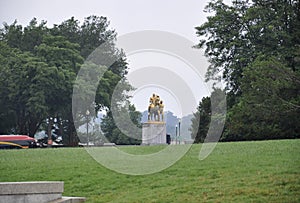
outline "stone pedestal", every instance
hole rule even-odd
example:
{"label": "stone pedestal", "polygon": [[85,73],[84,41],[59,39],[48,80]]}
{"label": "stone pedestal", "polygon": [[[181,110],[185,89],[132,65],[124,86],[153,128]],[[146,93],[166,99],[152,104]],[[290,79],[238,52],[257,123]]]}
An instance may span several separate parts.
{"label": "stone pedestal", "polygon": [[15,202],[22,203],[61,203],[78,203],[85,202],[85,198],[81,197],[63,197],[62,195],[64,188],[64,182],[58,181],[38,181],[34,182],[0,182],[0,203],[17,203]]}
{"label": "stone pedestal", "polygon": [[142,144],[145,145],[151,145],[162,144],[166,144],[166,123],[164,122],[156,122],[152,121],[154,122],[149,122],[143,123],[142,130]]}

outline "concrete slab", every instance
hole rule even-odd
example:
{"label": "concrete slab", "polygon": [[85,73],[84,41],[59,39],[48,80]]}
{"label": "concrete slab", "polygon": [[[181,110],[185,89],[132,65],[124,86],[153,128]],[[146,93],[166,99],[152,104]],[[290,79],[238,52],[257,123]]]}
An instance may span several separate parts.
{"label": "concrete slab", "polygon": [[142,128],[142,145],[151,145],[162,144],[166,144],[166,123],[164,122],[156,122],[153,121],[149,122],[143,123]]}
{"label": "concrete slab", "polygon": [[50,203],[48,202],[55,203],[78,203],[85,202],[85,198],[81,197],[61,197],[64,189],[64,182],[60,181],[37,181],[35,182],[0,182],[0,203]]}
{"label": "concrete slab", "polygon": [[57,194],[53,194],[53,193],[51,194],[21,194],[17,195],[13,194],[9,195],[0,195],[0,203],[47,203],[57,199],[59,199],[63,196],[62,195],[61,193]]}
{"label": "concrete slab", "polygon": [[0,182],[0,195],[4,195],[31,194],[44,194],[59,193],[63,193],[64,187],[64,182],[60,181],[34,181],[32,182]]}

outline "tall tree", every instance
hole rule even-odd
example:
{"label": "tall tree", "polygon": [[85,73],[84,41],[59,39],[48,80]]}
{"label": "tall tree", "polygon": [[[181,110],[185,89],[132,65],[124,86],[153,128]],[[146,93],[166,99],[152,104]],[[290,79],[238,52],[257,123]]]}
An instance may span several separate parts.
{"label": "tall tree", "polygon": [[259,57],[251,66],[247,67],[244,71],[241,88],[243,93],[238,104],[233,107],[228,118],[228,123],[230,126],[230,132],[224,134],[224,139],[231,140],[234,138],[243,140],[256,139],[294,138],[300,137],[300,124],[299,119],[295,119],[300,115],[300,72],[294,72],[283,64],[277,59],[273,57],[263,58],[265,57]]}
{"label": "tall tree", "polygon": [[[204,24],[196,28],[198,36],[201,38],[197,48],[205,48],[205,53],[211,63],[206,75],[206,80],[225,79],[229,106],[227,128],[223,137],[224,140],[245,139],[261,139],[291,137],[299,136],[298,124],[295,120],[299,114],[299,92],[297,91],[299,78],[300,26],[300,1],[288,0],[267,1],[263,0],[243,1],[241,0],[233,1],[231,5],[227,5],[221,0],[212,0],[206,7],[206,11],[214,13]],[[294,129],[293,132],[286,129]]]}
{"label": "tall tree", "polygon": [[199,43],[196,47],[201,48],[205,48],[205,53],[211,64],[207,72],[206,77],[208,80],[213,79],[220,79],[221,75],[226,81],[228,90],[235,92],[239,92],[240,84],[240,80],[242,77],[243,69],[255,60],[261,54],[272,56],[276,55],[289,63],[289,67],[296,69],[295,64],[295,58],[299,48],[300,18],[299,2],[292,0],[279,0],[275,1],[256,0],[252,2],[241,0],[233,1],[231,6],[227,5],[221,0],[212,0],[206,7],[206,11],[215,13],[215,15],[208,17],[208,21],[202,25],[196,28],[198,36],[201,38]]}
{"label": "tall tree", "polygon": [[1,41],[0,42],[0,73],[1,71],[0,78],[0,107],[1,105],[0,112],[0,134],[5,134],[15,132],[16,122],[16,116],[12,108],[14,104],[10,102],[9,97],[10,91],[8,87],[9,86],[11,82],[10,77],[12,71],[10,70],[9,65],[9,61],[14,61],[13,54],[15,57],[18,53],[18,50],[10,48],[5,42]]}
{"label": "tall tree", "polygon": [[[6,110],[7,113],[13,113],[15,121],[15,126],[8,130],[8,133],[28,134],[32,137],[43,120],[43,119],[47,113],[47,107],[45,103],[45,94],[48,90],[42,87],[44,86],[43,82],[48,82],[47,73],[49,66],[38,58],[27,52],[23,53],[19,50],[6,47],[10,51],[9,55],[1,55],[5,57],[4,63],[1,66],[1,86],[5,87],[4,91],[1,91],[1,101],[5,103],[8,108]],[[1,46],[6,46],[2,41]],[[6,119],[4,116],[2,119]]]}
{"label": "tall tree", "polygon": [[[116,124],[111,111],[110,110],[106,116],[104,116],[104,117],[101,124],[101,128],[105,136],[109,141],[114,143],[123,145],[134,144],[141,144],[141,133],[132,131],[132,129],[128,129],[124,128],[122,132]],[[127,122],[131,122],[135,125],[136,129],[141,127],[141,120],[142,114],[135,109],[134,105],[128,104],[128,108],[124,107],[125,106],[120,106],[119,112],[117,116],[121,116],[122,118],[118,117],[118,122],[124,122],[121,124],[125,125],[129,123]],[[129,117],[130,121],[125,119],[127,119],[128,118],[123,115],[128,115],[129,113]]]}
{"label": "tall tree", "polygon": [[192,123],[191,128],[192,137],[196,143],[205,141],[212,142],[216,142],[220,137],[223,131],[223,127],[225,122],[226,110],[226,100],[225,96],[224,91],[218,88],[214,88],[214,89],[209,97],[204,97],[197,108],[197,110],[192,119]]}
{"label": "tall tree", "polygon": [[1,29],[0,35],[1,41],[5,41],[10,47],[19,49],[22,51],[26,51],[33,52],[35,47],[36,46],[40,45],[43,39],[43,36],[47,34],[49,30],[46,26],[46,21],[41,21],[40,25],[35,17],[29,23],[29,25],[23,28],[21,25],[17,25],[17,21],[14,21],[14,23],[10,25],[6,23],[4,23],[4,27],[5,28]]}
{"label": "tall tree", "polygon": [[[72,114],[65,115],[65,109],[72,109],[67,107],[71,105],[72,87],[75,79],[76,73],[79,69],[81,64],[83,63],[83,59],[80,55],[79,50],[79,45],[67,41],[64,37],[58,36],[45,35],[41,44],[35,48],[36,55],[51,67],[48,69],[49,77],[45,84],[51,83],[51,87],[44,87],[49,90],[45,94],[45,101],[47,105],[47,110],[48,114],[47,117],[48,125],[47,134],[50,135],[51,133],[54,119],[61,115],[67,116],[67,120],[71,121],[70,117]],[[47,137],[51,140],[51,135]],[[73,132],[71,131],[68,133],[73,134]],[[71,124],[73,122],[68,122]]]}
{"label": "tall tree", "polygon": [[[99,85],[95,90],[96,94],[95,106],[96,110],[109,109],[114,88],[118,83],[127,74],[127,65],[125,55],[115,47],[116,32],[109,28],[109,21],[104,17],[90,16],[80,25],[79,21],[73,18],[51,28],[46,28],[46,22],[42,21],[39,25],[35,18],[24,28],[15,21],[12,25],[4,24],[4,28],[0,29],[0,41],[3,48],[0,52],[0,63],[1,74],[0,81],[2,98],[0,98],[0,104],[8,108],[0,110],[0,121],[11,118],[5,122],[5,127],[4,132],[28,134],[32,136],[41,122],[48,122],[48,135],[54,122],[63,128],[60,132],[68,130],[66,139],[68,144],[77,143],[76,130],[73,123],[71,100],[72,91],[76,75],[81,67],[83,60],[87,58],[93,52],[101,57],[89,57],[87,62],[92,64],[96,67],[103,66],[107,70],[101,79]],[[104,49],[95,49],[100,45],[104,44]],[[29,120],[32,124],[28,124]]]}
{"label": "tall tree", "polygon": [[210,97],[203,97],[197,108],[197,111],[193,114],[192,123],[190,130],[191,132],[191,136],[195,143],[204,142],[204,140],[207,135],[208,130],[211,118],[211,102]]}

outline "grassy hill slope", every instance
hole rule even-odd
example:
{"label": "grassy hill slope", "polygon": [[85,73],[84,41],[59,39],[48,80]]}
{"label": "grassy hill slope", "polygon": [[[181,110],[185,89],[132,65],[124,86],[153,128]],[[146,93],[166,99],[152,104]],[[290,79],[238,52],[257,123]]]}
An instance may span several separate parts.
{"label": "grassy hill slope", "polygon": [[[211,155],[203,161],[199,161],[198,156],[201,145],[196,143],[183,158],[171,167],[159,173],[142,176],[132,176],[117,173],[107,169],[99,164],[82,148],[46,149],[11,150],[0,150],[0,181],[21,181],[56,180],[65,182],[65,196],[83,196],[88,198],[88,202],[300,202],[300,140],[278,140],[276,141],[219,143]],[[160,150],[163,146],[144,147],[136,146],[134,147],[120,147],[124,151],[135,154],[144,154]]]}

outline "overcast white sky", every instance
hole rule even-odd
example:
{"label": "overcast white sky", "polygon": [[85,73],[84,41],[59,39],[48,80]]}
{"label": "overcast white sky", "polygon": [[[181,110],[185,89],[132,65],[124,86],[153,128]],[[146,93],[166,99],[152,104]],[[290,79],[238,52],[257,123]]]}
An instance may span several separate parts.
{"label": "overcast white sky", "polygon": [[205,13],[202,11],[209,0],[190,0],[188,1],[178,0],[94,0],[14,0],[0,0],[0,23],[6,22],[10,24],[16,19],[23,25],[27,25],[30,20],[35,17],[39,20],[47,20],[49,25],[58,24],[67,19],[73,16],[81,21],[86,17],[93,14],[101,16],[107,16],[111,23],[111,27],[117,30],[118,34],[122,34],[135,31],[144,30],[162,30],[176,33],[196,42],[195,26],[199,25],[205,21]]}
{"label": "overcast white sky", "polygon": [[[199,25],[205,22],[207,14],[203,12],[205,6],[209,0],[191,0],[187,1],[179,0],[108,0],[52,0],[0,0],[0,23],[6,22],[10,25],[16,18],[21,25],[27,25],[34,16],[39,20],[37,21],[46,20],[50,28],[53,24],[59,24],[63,21],[73,16],[77,19],[82,22],[85,17],[92,15],[105,16],[109,19],[111,27],[116,30],[119,36],[136,31],[147,30],[158,30],[171,32],[184,37],[196,44],[197,38],[194,27]],[[170,110],[179,116],[195,111],[196,105],[191,106],[187,112],[181,112],[177,98],[171,98],[172,92],[165,93],[166,110]],[[138,89],[132,100],[140,111],[146,110],[148,103],[148,98],[141,99],[147,95],[151,95],[152,90],[144,91],[148,88],[144,87],[143,91]],[[204,96],[210,94],[203,86],[201,91],[195,96],[198,101]],[[208,64],[199,49],[199,58],[202,62],[203,68],[207,68]],[[135,55],[131,59],[129,56],[130,66],[134,65],[139,66]],[[176,62],[170,62],[170,66],[177,66]],[[158,90],[162,95],[165,90]],[[188,74],[185,79],[189,80]],[[147,63],[142,65],[146,67]]]}

